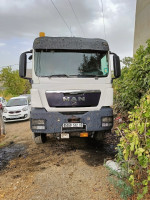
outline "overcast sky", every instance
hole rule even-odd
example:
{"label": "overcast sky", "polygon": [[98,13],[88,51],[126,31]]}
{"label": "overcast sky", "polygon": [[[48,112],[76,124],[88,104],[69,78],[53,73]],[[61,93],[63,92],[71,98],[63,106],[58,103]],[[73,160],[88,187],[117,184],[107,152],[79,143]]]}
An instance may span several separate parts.
{"label": "overcast sky", "polygon": [[[103,17],[101,0],[53,0],[53,1],[66,23],[66,25],[58,13],[50,0],[0,0],[0,67],[19,63],[19,57],[21,53],[32,48],[33,40],[38,36],[39,32],[45,32],[47,36],[72,36],[92,38],[100,38],[105,39],[108,41],[111,51],[116,53],[122,58],[126,56],[132,56],[133,52],[133,42],[134,34],[135,16],[136,0],[103,0],[104,22],[103,21]],[[106,36],[104,32],[104,23],[105,26]],[[15,68],[18,68],[16,64]]]}

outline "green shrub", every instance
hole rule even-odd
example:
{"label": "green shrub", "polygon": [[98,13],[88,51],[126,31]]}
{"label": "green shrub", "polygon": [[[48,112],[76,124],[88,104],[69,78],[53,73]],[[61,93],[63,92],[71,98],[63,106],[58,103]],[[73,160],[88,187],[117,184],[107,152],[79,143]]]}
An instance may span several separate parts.
{"label": "green shrub", "polygon": [[[138,199],[143,199],[145,194],[148,193],[148,184],[150,184],[150,92],[148,92],[148,94],[143,97],[140,102],[140,105],[135,107],[135,109],[133,112],[129,112],[129,116],[130,122],[127,128],[123,128],[118,132],[121,136],[120,142],[118,145],[119,151],[120,149],[121,149],[123,156],[124,161],[123,163],[123,167],[125,167],[129,174],[129,180],[134,189],[138,194]],[[122,158],[120,155],[120,150],[119,152],[118,158],[122,163]]]}
{"label": "green shrub", "polygon": [[147,41],[147,45],[145,48],[141,45],[134,56],[134,58],[129,60],[129,62],[125,62],[123,63],[127,66],[122,69],[122,74],[120,78],[115,80],[114,81],[114,102],[115,108],[117,112],[123,111],[128,112],[126,111],[130,111],[138,104],[139,104],[141,97],[149,90],[150,86],[150,40]]}

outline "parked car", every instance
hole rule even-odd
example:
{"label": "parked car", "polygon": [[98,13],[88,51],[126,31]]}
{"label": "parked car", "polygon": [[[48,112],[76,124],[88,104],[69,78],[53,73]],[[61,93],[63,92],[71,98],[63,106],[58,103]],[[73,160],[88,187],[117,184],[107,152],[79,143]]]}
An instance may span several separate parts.
{"label": "parked car", "polygon": [[3,108],[2,103],[0,103],[0,110],[4,109]]}
{"label": "parked car", "polygon": [[24,97],[28,98],[30,104],[31,100],[31,94],[23,94],[21,95],[20,96],[20,97]]}
{"label": "parked car", "polygon": [[30,103],[27,97],[23,96],[19,96],[21,97],[14,97],[9,100],[3,111],[2,117],[3,115],[3,121],[6,122],[19,121],[26,120],[30,118],[30,112],[31,108]]}
{"label": "parked car", "polygon": [[2,109],[6,106],[7,102],[4,97],[0,97],[0,109]]}

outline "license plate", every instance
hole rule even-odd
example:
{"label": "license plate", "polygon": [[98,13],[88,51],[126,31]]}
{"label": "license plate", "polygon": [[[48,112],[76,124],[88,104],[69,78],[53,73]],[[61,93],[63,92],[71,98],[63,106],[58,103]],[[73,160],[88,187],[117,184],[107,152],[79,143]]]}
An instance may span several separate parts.
{"label": "license plate", "polygon": [[19,118],[20,116],[21,115],[16,115],[18,116],[15,115],[13,116],[9,116],[9,118]]}
{"label": "license plate", "polygon": [[69,139],[69,134],[67,133],[61,133],[61,139]]}
{"label": "license plate", "polygon": [[63,127],[65,128],[76,127],[83,127],[83,123],[63,123]]}

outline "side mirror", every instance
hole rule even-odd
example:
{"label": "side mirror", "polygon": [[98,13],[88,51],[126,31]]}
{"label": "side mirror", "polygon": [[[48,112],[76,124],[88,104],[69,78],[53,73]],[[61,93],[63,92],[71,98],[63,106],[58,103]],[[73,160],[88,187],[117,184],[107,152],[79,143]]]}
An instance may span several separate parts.
{"label": "side mirror", "polygon": [[115,78],[117,78],[121,76],[121,69],[120,64],[120,60],[119,56],[118,56],[115,54],[113,54],[113,60],[114,74]]}
{"label": "side mirror", "polygon": [[19,66],[19,75],[21,78],[25,78],[26,76],[26,72],[27,58],[26,53],[22,53],[20,57]]}
{"label": "side mirror", "polygon": [[19,75],[21,78],[25,78],[26,76],[27,61],[27,55],[25,54],[30,53],[32,53],[32,50],[30,51],[25,52],[20,55],[19,66]]}

